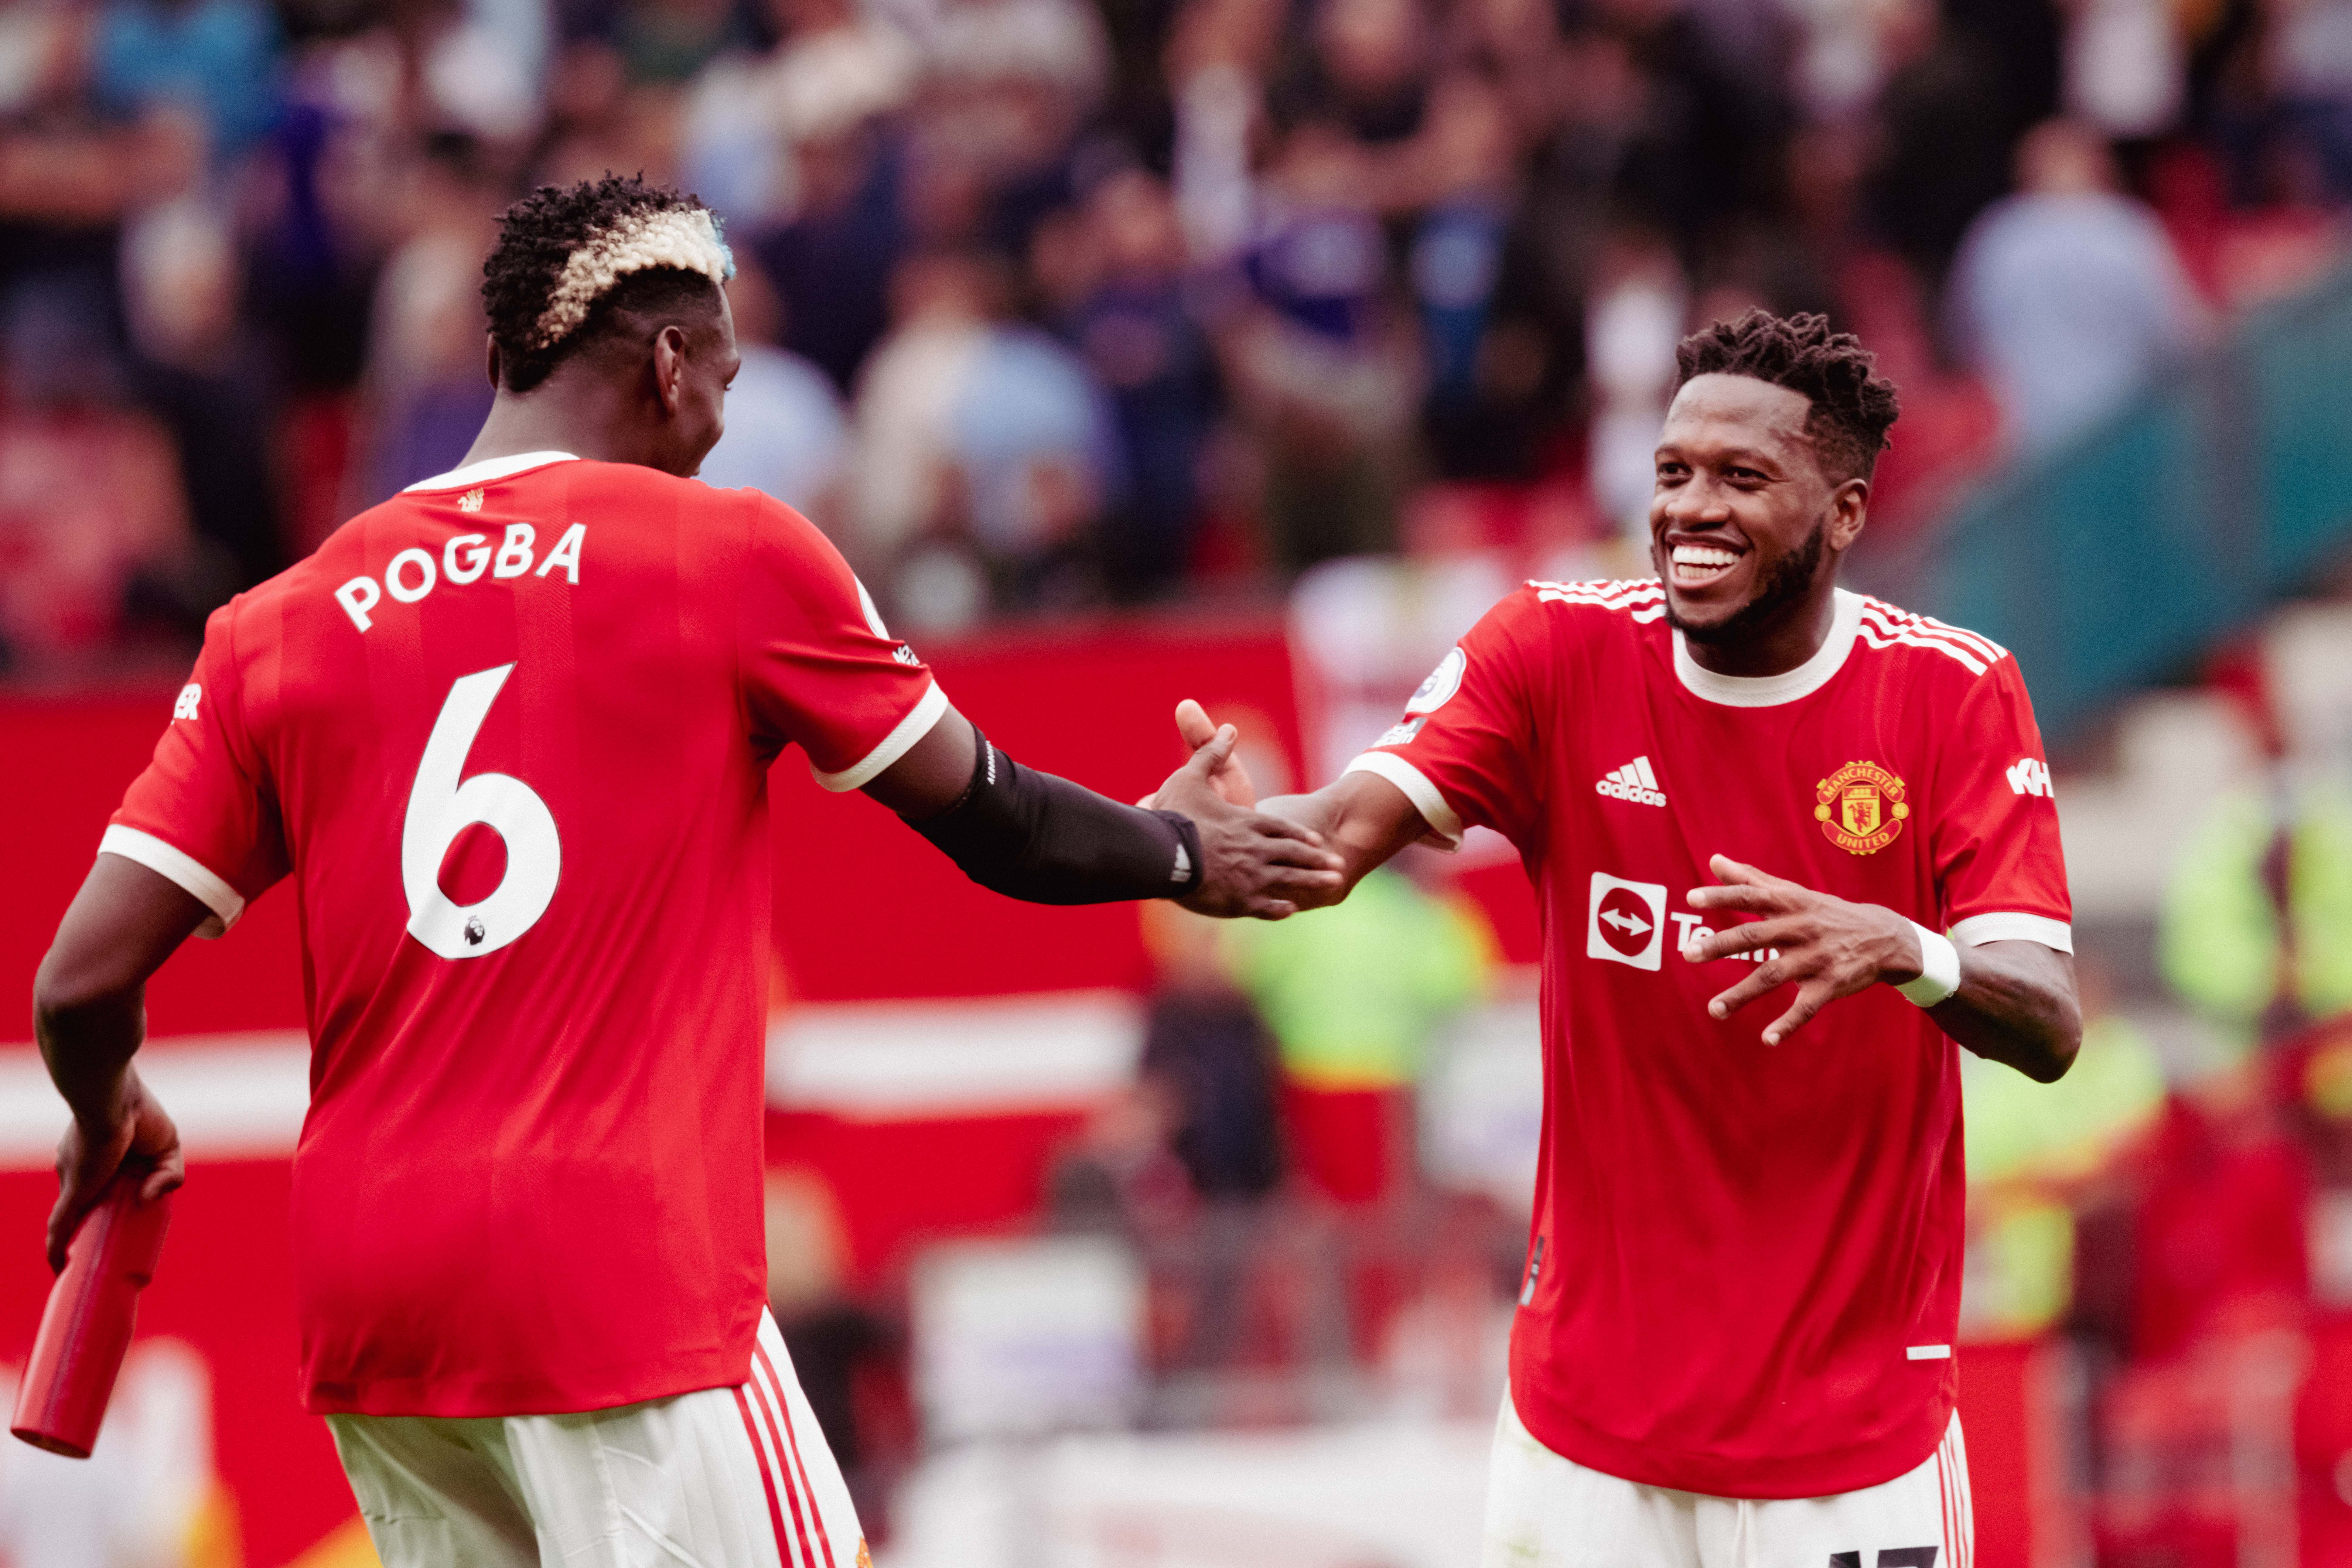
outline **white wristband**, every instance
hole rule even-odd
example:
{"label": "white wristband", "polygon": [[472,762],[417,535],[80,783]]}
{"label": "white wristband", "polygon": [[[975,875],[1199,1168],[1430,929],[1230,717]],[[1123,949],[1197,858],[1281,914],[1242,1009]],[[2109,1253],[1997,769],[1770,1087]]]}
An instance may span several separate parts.
{"label": "white wristband", "polygon": [[1895,986],[1898,993],[1919,1007],[1931,1007],[1956,994],[1962,979],[1958,948],[1945,936],[1913,922],[1922,952],[1922,973],[1913,980]]}

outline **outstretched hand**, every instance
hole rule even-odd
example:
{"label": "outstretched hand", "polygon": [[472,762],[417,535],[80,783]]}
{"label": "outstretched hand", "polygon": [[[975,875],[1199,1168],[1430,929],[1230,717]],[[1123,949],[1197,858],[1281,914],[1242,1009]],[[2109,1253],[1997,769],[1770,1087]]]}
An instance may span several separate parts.
{"label": "outstretched hand", "polygon": [[[1254,807],[1257,799],[1255,785],[1240,758],[1237,747],[1229,747],[1213,767],[1209,780],[1221,797],[1235,806]],[[1187,698],[1179,702],[1173,716],[1180,737],[1187,749],[1196,753],[1211,743],[1219,732],[1198,700]]]}
{"label": "outstretched hand", "polygon": [[[1254,807],[1257,800],[1254,784],[1234,747],[1226,748],[1213,765],[1208,780],[1220,797],[1234,806]],[[1214,741],[1221,731],[1196,700],[1181,700],[1173,713],[1179,737],[1188,752],[1196,756]],[[1157,792],[1137,803],[1148,808],[1160,804]]]}
{"label": "outstretched hand", "polygon": [[1924,958],[1909,921],[1886,908],[1839,900],[1717,854],[1709,867],[1723,885],[1691,889],[1686,901],[1696,910],[1741,910],[1759,917],[1699,936],[1682,949],[1686,962],[1705,963],[1745,953],[1771,953],[1738,983],[1708,1002],[1709,1016],[1721,1020],[1772,990],[1793,982],[1800,989],[1790,1007],[1762,1032],[1763,1044],[1776,1047],[1830,1003],[1884,981],[1907,982],[1919,974]]}
{"label": "outstretched hand", "polygon": [[[1302,896],[1330,893],[1342,886],[1342,859],[1324,847],[1321,836],[1299,825],[1251,809],[1255,797],[1245,773],[1233,756],[1238,731],[1228,724],[1196,741],[1192,756],[1145,804],[1189,816],[1199,830],[1204,864],[1197,889],[1181,902],[1197,912],[1219,916],[1282,919],[1296,911]],[[1209,723],[1199,705],[1189,700],[1178,710],[1179,732],[1188,732],[1187,709],[1202,727]]]}
{"label": "outstretched hand", "polygon": [[144,1089],[135,1073],[126,1073],[122,1097],[107,1126],[88,1129],[78,1117],[60,1140],[56,1163],[61,1188],[47,1226],[47,1256],[53,1271],[62,1271],[72,1237],[86,1215],[101,1201],[119,1169],[146,1170],[140,1194],[141,1202],[149,1202],[184,1184],[184,1161],[175,1124]]}

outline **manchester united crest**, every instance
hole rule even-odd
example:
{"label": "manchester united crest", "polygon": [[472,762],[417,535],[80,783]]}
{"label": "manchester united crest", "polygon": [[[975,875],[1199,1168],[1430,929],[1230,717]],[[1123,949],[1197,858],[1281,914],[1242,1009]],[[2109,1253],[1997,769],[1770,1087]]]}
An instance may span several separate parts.
{"label": "manchester united crest", "polygon": [[1819,782],[1814,814],[1832,843],[1854,855],[1873,854],[1896,839],[1909,813],[1904,781],[1874,763],[1852,762]]}

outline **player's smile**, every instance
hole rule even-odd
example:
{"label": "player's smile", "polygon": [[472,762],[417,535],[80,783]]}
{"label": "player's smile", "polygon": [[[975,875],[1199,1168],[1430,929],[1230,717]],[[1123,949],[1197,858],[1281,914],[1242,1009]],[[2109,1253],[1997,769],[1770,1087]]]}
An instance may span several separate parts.
{"label": "player's smile", "polygon": [[1670,533],[1664,543],[1669,587],[1681,594],[1694,594],[1720,585],[1729,589],[1742,562],[1752,552],[1745,542],[1729,534],[1714,533],[1697,537]]}

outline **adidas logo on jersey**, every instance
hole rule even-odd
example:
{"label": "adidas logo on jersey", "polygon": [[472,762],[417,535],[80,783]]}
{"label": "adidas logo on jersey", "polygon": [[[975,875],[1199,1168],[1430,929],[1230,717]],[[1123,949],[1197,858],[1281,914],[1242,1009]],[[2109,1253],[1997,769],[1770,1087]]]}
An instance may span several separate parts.
{"label": "adidas logo on jersey", "polygon": [[1643,755],[1595,782],[1596,794],[1633,803],[1663,807],[1668,803],[1654,773],[1648,757]]}

